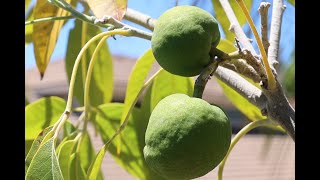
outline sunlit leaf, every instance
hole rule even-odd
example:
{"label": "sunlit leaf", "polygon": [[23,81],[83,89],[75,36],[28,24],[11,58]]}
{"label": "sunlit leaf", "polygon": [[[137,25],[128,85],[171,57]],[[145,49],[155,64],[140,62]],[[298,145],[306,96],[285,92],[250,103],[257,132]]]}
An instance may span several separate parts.
{"label": "sunlit leaf", "polygon": [[[34,50],[36,62],[39,71],[42,78],[50,60],[52,54],[55,47],[56,42],[59,36],[60,30],[62,26],[64,21],[50,21],[46,22],[33,24],[33,32],[32,34],[34,46]],[[46,17],[63,16],[67,15],[67,11],[66,11],[51,4],[46,0],[37,0],[33,13],[34,19],[38,19]],[[64,0],[68,3],[72,0]]]}
{"label": "sunlit leaf", "polygon": [[31,0],[25,0],[25,12],[27,10],[30,4]]}
{"label": "sunlit leaf", "polygon": [[294,7],[295,5],[295,0],[286,0],[293,5]]}
{"label": "sunlit leaf", "polygon": [[[122,150],[120,155],[117,155],[117,146],[120,136],[118,136],[113,140],[108,148],[108,150],[117,163],[127,171],[133,176],[139,179],[145,180],[146,179],[151,179],[153,180],[162,179],[153,172],[148,167],[145,163],[143,153],[143,148],[145,144],[144,137],[148,121],[148,119],[144,118],[142,113],[138,108],[134,108],[129,118],[128,123],[122,133]],[[111,103],[99,106],[99,109],[96,115],[96,121],[100,133],[104,143],[107,143],[119,128],[119,124],[122,113],[124,109],[124,105],[121,103]],[[103,156],[97,156],[102,160]]]}
{"label": "sunlit leaf", "polygon": [[40,132],[47,127],[54,124],[60,117],[64,111],[66,106],[66,103],[64,99],[58,97],[53,96],[49,97],[45,97],[33,102],[25,107],[25,140],[31,140],[35,139]]}
{"label": "sunlit leaf", "polygon": [[105,15],[112,16],[112,17],[117,19],[118,20],[122,20],[122,18],[123,18],[127,8],[127,1],[129,0],[87,0],[89,6],[93,12],[96,17],[101,18]]}
{"label": "sunlit leaf", "polygon": [[133,68],[129,77],[124,104],[124,109],[121,120],[122,123],[129,112],[130,108],[134,102],[135,99],[139,93],[139,92],[142,88],[145,82],[153,63],[154,63],[155,59],[152,53],[151,49],[148,49],[136,62],[135,66]]}
{"label": "sunlit leaf", "polygon": [[[25,46],[26,46],[30,43],[31,43],[33,39],[32,38],[33,29],[33,25],[29,25],[25,26]],[[26,21],[30,21],[33,20],[34,16],[33,18],[33,13],[34,7],[32,7],[32,8],[28,14],[27,18],[26,16]]]}
{"label": "sunlit leaf", "polygon": [[[219,0],[212,0],[212,2],[214,10],[216,17],[220,24],[226,36],[226,39],[233,41],[235,36],[232,32],[229,31],[230,25],[230,23],[225,12],[220,3]],[[246,19],[241,9],[238,4],[235,0],[230,0],[229,2],[234,12],[234,13],[238,20],[241,26],[245,24],[246,23]],[[252,4],[252,0],[244,0],[245,3],[249,11],[250,11]]]}
{"label": "sunlit leaf", "polygon": [[27,146],[27,144],[33,144],[29,146],[31,147],[27,147],[26,147],[25,152],[25,154],[27,154],[25,161],[25,172],[26,172],[31,162],[31,161],[39,148],[41,143],[48,133],[53,134],[52,130],[53,126],[51,126],[46,128],[41,132],[40,132],[36,139],[34,141],[30,140],[26,141],[26,145]]}
{"label": "sunlit leaf", "polygon": [[162,71],[154,80],[153,85],[152,83],[151,102],[151,110],[153,110],[156,105],[157,105],[159,101],[168,96],[175,93],[180,93],[185,94],[191,96],[193,95],[193,89],[194,83],[192,78],[190,77],[185,77],[174,75],[166,71]]}
{"label": "sunlit leaf", "polygon": [[26,180],[41,179],[46,179],[63,180],[62,172],[61,171],[55,151],[55,147],[54,138],[50,138],[47,142],[40,146],[39,150],[36,153],[34,157],[31,162],[26,174]]}
{"label": "sunlit leaf", "polygon": [[[89,93],[90,103],[93,106],[98,106],[98,105],[110,102],[112,98],[113,88],[113,72],[112,57],[109,51],[107,44],[104,44],[101,48],[96,57],[95,63],[93,69],[92,76]],[[77,56],[81,49],[81,38],[82,26],[81,21],[76,21],[75,26],[70,32],[69,36],[67,53],[66,54],[66,69],[69,81],[71,76],[75,60],[76,60]],[[78,68],[74,91],[74,94],[78,101],[81,106],[84,104],[84,94],[82,76],[82,67],[81,62]],[[89,62],[94,51],[99,41],[95,41],[86,51],[85,54],[86,64],[86,68],[88,68]],[[99,33],[102,32],[100,28],[90,25],[88,25],[87,36],[87,41]]]}

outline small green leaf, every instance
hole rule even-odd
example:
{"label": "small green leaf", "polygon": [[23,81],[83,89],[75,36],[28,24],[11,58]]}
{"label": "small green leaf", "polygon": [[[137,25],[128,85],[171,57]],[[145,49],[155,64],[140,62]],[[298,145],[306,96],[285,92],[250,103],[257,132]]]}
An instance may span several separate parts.
{"label": "small green leaf", "polygon": [[[104,151],[108,150],[117,163],[127,171],[133,176],[143,180],[148,179],[156,180],[157,179],[162,179],[152,171],[148,167],[145,163],[143,153],[143,147],[145,146],[144,137],[148,121],[148,119],[146,119],[138,108],[134,108],[131,113],[129,119],[128,123],[122,133],[122,150],[120,155],[117,155],[117,146],[120,136],[118,136],[113,140],[109,146],[105,145],[100,152],[96,158],[96,162],[101,162],[95,165],[101,165],[102,160],[104,156]],[[105,104],[98,107],[98,111],[96,115],[96,122],[102,138],[104,143],[107,143],[110,139],[116,132],[119,128],[119,126],[121,115],[124,109],[124,104],[120,103],[108,103],[110,104]],[[94,175],[94,169],[92,169],[90,174]],[[94,179],[94,176],[89,176],[89,179]]]}
{"label": "small green leaf", "polygon": [[36,153],[34,157],[31,162],[26,174],[26,180],[41,179],[46,179],[63,180],[62,172],[61,171],[55,151],[55,145],[54,138],[50,138],[47,142],[40,146],[39,150]]}
{"label": "small green leaf", "polygon": [[123,122],[128,113],[131,113],[129,111],[132,104],[142,88],[144,84],[150,70],[155,60],[151,49],[148,49],[136,62],[135,66],[133,68],[129,77],[124,104],[124,112],[122,116],[121,122]]}
{"label": "small green leaf", "polygon": [[[233,41],[235,36],[232,32],[229,31],[230,23],[225,12],[220,3],[219,0],[212,0],[212,2],[215,14],[218,21],[222,27],[223,30],[226,36],[226,39]],[[242,11],[238,4],[235,0],[234,0],[229,1],[229,2],[241,26],[245,24],[246,23],[246,19],[243,12]],[[250,11],[252,4],[252,0],[244,0],[248,10]]]}
{"label": "small green leaf", "polygon": [[90,0],[88,1],[87,1],[91,9],[95,15],[96,17],[101,18],[104,16],[102,15],[107,15],[111,16],[116,19],[121,21],[124,16],[125,13],[127,8],[127,1],[129,0]]}
{"label": "small green leaf", "polygon": [[[33,29],[33,25],[29,25],[25,26],[25,46],[26,46],[33,41],[32,37]],[[29,13],[27,17],[26,16],[26,21],[31,21],[33,18],[33,14],[34,8],[33,6]]]}
{"label": "small green leaf", "polygon": [[63,176],[65,180],[69,180],[70,178],[70,169],[71,159],[70,157],[74,149],[75,145],[77,142],[77,140],[68,140],[62,143],[61,142],[61,147],[58,156],[59,162],[62,173]]}
{"label": "small green leaf", "polygon": [[65,138],[66,137],[67,137],[71,135],[76,129],[73,124],[69,121],[65,121],[67,122],[64,124],[64,134],[63,132]]}
{"label": "small green leaf", "polygon": [[65,109],[66,105],[66,103],[64,99],[58,97],[52,96],[50,97],[40,98],[40,99],[26,106],[25,111],[25,140],[31,140],[35,139],[40,132],[47,127],[54,124],[60,117],[63,113]]}
{"label": "small green leaf", "polygon": [[[97,54],[95,63],[93,69],[89,95],[90,101],[91,106],[98,106],[98,105],[110,102],[112,100],[113,86],[113,72],[112,57],[109,51],[107,44],[105,43],[101,48]],[[71,76],[74,64],[78,54],[81,49],[81,44],[80,42],[81,38],[82,26],[81,21],[76,21],[75,26],[70,32],[68,42],[66,57],[66,69],[69,82]],[[74,94],[76,97],[79,104],[83,107],[84,101],[84,94],[82,78],[82,64],[81,62],[78,68],[77,75],[75,83]],[[99,41],[95,41],[86,51],[85,54],[86,64],[86,68],[88,68],[89,62],[94,51]],[[102,32],[100,28],[93,26],[88,24],[87,36],[87,40],[91,39],[94,36]]]}
{"label": "small green leaf", "polygon": [[193,95],[193,90],[194,82],[192,78],[190,77],[185,77],[174,75],[166,71],[162,71],[154,80],[153,85],[152,83],[151,102],[151,110],[153,110],[158,103],[160,101],[164,98],[172,94],[179,93],[185,94],[191,96]]}
{"label": "small green leaf", "polygon": [[52,134],[53,136],[53,132],[51,131],[53,127],[54,126],[51,126],[46,128],[41,132],[40,132],[36,139],[34,141],[30,140],[26,141],[26,143],[30,143],[31,142],[32,144],[30,148],[26,148],[25,151],[26,156],[25,163],[25,172],[26,172],[34,156],[38,150],[44,138],[49,134],[49,135]]}

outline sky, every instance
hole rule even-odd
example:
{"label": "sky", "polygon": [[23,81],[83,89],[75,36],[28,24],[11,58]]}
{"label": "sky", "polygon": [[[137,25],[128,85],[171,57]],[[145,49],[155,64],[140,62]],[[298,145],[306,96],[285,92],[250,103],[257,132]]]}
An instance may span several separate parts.
{"label": "sky", "polygon": [[[295,47],[291,44],[295,44],[295,8],[285,0],[286,9],[283,16],[280,46],[280,59],[284,64],[288,64],[291,59],[291,54]],[[110,37],[107,41],[110,51],[114,55],[118,55],[127,56],[136,59],[144,53],[151,45],[150,41],[134,37],[127,37],[117,36],[116,40]],[[146,14],[154,18],[158,18],[162,13],[176,4],[176,0],[128,0],[128,7]],[[74,27],[74,20],[70,20],[62,29],[54,51],[51,57],[51,62],[65,58],[68,37],[69,31]],[[25,67],[27,70],[36,66],[33,48],[33,44],[28,44],[25,49]],[[259,32],[260,29],[260,19],[258,11],[260,0],[254,0],[251,10],[251,14],[255,21],[256,27]],[[214,15],[214,12],[212,7],[211,0],[199,0],[196,5]],[[146,31],[150,31],[140,26],[125,20],[123,20],[124,23],[141,29]],[[194,0],[179,0],[177,5],[187,5],[189,4]],[[249,27],[246,23],[243,28],[245,32],[249,32]],[[271,17],[272,7],[269,7],[269,17]],[[266,2],[270,2],[272,5],[272,0],[265,0]],[[257,47],[254,41],[254,45],[258,53]],[[76,9],[81,10],[81,5]],[[220,36],[224,37],[224,33]],[[31,2],[34,4],[35,0]],[[251,35],[249,38],[253,38]],[[270,28],[270,21],[269,26]]]}

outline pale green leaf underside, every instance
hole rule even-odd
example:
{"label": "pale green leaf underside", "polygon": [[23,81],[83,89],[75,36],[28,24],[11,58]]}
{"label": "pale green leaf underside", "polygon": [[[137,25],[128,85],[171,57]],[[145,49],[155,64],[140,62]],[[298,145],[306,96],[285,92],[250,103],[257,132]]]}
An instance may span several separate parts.
{"label": "pale green leaf underside", "polygon": [[33,159],[26,174],[26,180],[32,180],[36,179],[47,180],[63,180],[62,172],[61,172],[60,168],[56,154],[54,144],[54,138],[50,138],[47,142],[40,146],[39,150],[38,150]]}

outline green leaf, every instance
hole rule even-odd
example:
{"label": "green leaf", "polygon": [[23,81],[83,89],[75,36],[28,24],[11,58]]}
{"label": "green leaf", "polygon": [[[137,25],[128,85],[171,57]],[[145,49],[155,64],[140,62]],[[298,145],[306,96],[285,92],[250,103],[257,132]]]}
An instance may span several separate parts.
{"label": "green leaf", "polygon": [[151,106],[151,98],[152,90],[153,82],[148,88],[146,91],[146,92],[141,103],[141,111],[144,116],[145,119],[149,119],[150,116],[152,111]]}
{"label": "green leaf", "polygon": [[77,143],[77,140],[68,140],[62,143],[61,142],[61,147],[59,152],[58,155],[59,162],[62,173],[63,176],[65,180],[69,180],[70,178],[70,170],[71,158],[70,158],[73,151],[76,143]]}
{"label": "green leaf", "polygon": [[[226,36],[226,39],[233,41],[235,36],[232,32],[229,31],[230,23],[225,12],[220,3],[219,0],[212,0],[212,2],[214,10],[216,17],[222,28]],[[238,4],[235,0],[234,0],[229,1],[229,2],[241,26],[245,24],[246,23],[246,19],[243,12],[242,11]],[[252,4],[252,0],[244,0],[248,10],[250,11]]]}
{"label": "green leaf", "polygon": [[174,75],[166,71],[162,71],[154,80],[153,85],[152,83],[151,102],[151,110],[153,110],[158,103],[160,101],[164,98],[172,94],[179,93],[185,94],[191,96],[193,95],[193,90],[194,82],[192,78],[190,77],[185,77]]}
{"label": "green leaf", "polygon": [[125,13],[127,8],[127,1],[129,0],[89,0],[91,1],[87,1],[91,9],[96,17],[101,18],[104,16],[102,15],[107,15],[111,16],[116,19],[121,21],[124,16]]}
{"label": "green leaf", "polygon": [[46,128],[41,132],[40,132],[36,139],[34,141],[30,140],[29,140],[25,142],[26,144],[26,146],[28,146],[27,144],[30,144],[30,147],[26,147],[25,150],[26,157],[25,162],[25,172],[26,172],[34,156],[38,150],[44,138],[49,134],[50,137],[50,134],[53,135],[53,132],[51,131],[53,127],[54,126],[51,126]]}
{"label": "green leaf", "polygon": [[[32,38],[33,29],[33,25],[29,25],[25,26],[25,46],[26,46],[30,43],[31,43],[33,39]],[[33,19],[33,15],[34,7],[32,7],[32,8],[27,16],[26,21],[31,21]]]}
{"label": "green leaf", "polygon": [[39,150],[38,150],[33,159],[31,162],[26,174],[26,180],[41,179],[46,179],[63,180],[62,172],[61,171],[55,151],[55,147],[54,138],[50,138],[47,142],[40,146]]}
{"label": "green leaf", "polygon": [[239,111],[243,113],[246,117],[252,121],[254,121],[264,119],[266,118],[266,116],[262,116],[261,111],[257,107],[252,104],[246,99],[239,94],[234,90],[223,82],[216,78],[217,81],[222,88],[226,96],[236,107]]}
{"label": "green leaf", "polygon": [[47,127],[54,124],[60,117],[63,113],[65,109],[66,105],[66,103],[64,99],[58,97],[52,96],[50,97],[40,98],[40,99],[26,106],[25,111],[25,140],[31,140],[35,139],[40,132]]}
{"label": "green leaf", "polygon": [[142,88],[148,75],[153,63],[154,63],[155,59],[152,53],[152,49],[148,49],[136,62],[133,68],[129,77],[127,86],[126,95],[124,103],[124,113],[122,114],[122,118],[121,121],[122,123],[129,112],[130,108],[134,102],[135,99],[139,93],[139,92]]}
{"label": "green leaf", "polygon": [[[47,21],[49,22],[37,23],[33,24],[33,31],[32,35],[33,39],[35,57],[37,66],[42,78],[49,62],[55,46],[57,40],[64,21]],[[33,13],[34,19],[38,19],[48,17],[63,16],[67,15],[68,12],[51,4],[46,0],[37,0],[34,9]],[[68,3],[72,0],[64,0]]]}
{"label": "green leaf", "polygon": [[233,42],[226,39],[221,39],[217,47],[218,49],[224,51],[226,53],[230,53],[235,51],[238,49],[234,46]]}
{"label": "green leaf", "polygon": [[[133,176],[142,180],[146,179],[150,179],[154,180],[158,179],[162,179],[149,169],[144,160],[143,151],[143,147],[145,146],[144,137],[146,129],[148,123],[148,119],[144,118],[142,113],[138,108],[134,108],[130,115],[128,123],[122,133],[122,150],[120,155],[117,154],[117,146],[120,136],[118,136],[113,140],[108,148],[108,150],[117,163],[127,171]],[[98,107],[98,112],[95,119],[102,138],[104,143],[107,143],[110,139],[116,132],[119,128],[119,126],[121,115],[124,109],[124,104],[120,103],[108,103],[110,104],[105,104]],[[103,158],[103,153],[100,153],[98,157],[101,162]]]}
{"label": "green leaf", "polygon": [[29,102],[26,96],[25,97],[25,105],[26,107],[29,103]]}
{"label": "green leaf", "polygon": [[30,4],[31,0],[25,0],[25,12],[27,10]]}
{"label": "green leaf", "polygon": [[[97,54],[95,63],[93,69],[89,95],[90,101],[91,106],[98,106],[98,105],[110,102],[112,100],[113,86],[113,72],[112,57],[109,51],[107,44],[105,43]],[[71,76],[75,60],[76,60],[77,56],[81,49],[81,44],[80,42],[81,38],[82,26],[81,21],[76,21],[75,26],[70,32],[68,42],[66,57],[66,69],[69,82]],[[81,62],[78,68],[77,75],[75,83],[74,94],[76,97],[79,104],[83,107],[84,101],[84,94],[82,78],[82,64]],[[95,41],[86,51],[85,53],[86,65],[87,69],[92,55],[99,41]],[[88,24],[87,37],[87,41],[97,34],[102,32],[100,28],[93,26]]]}

